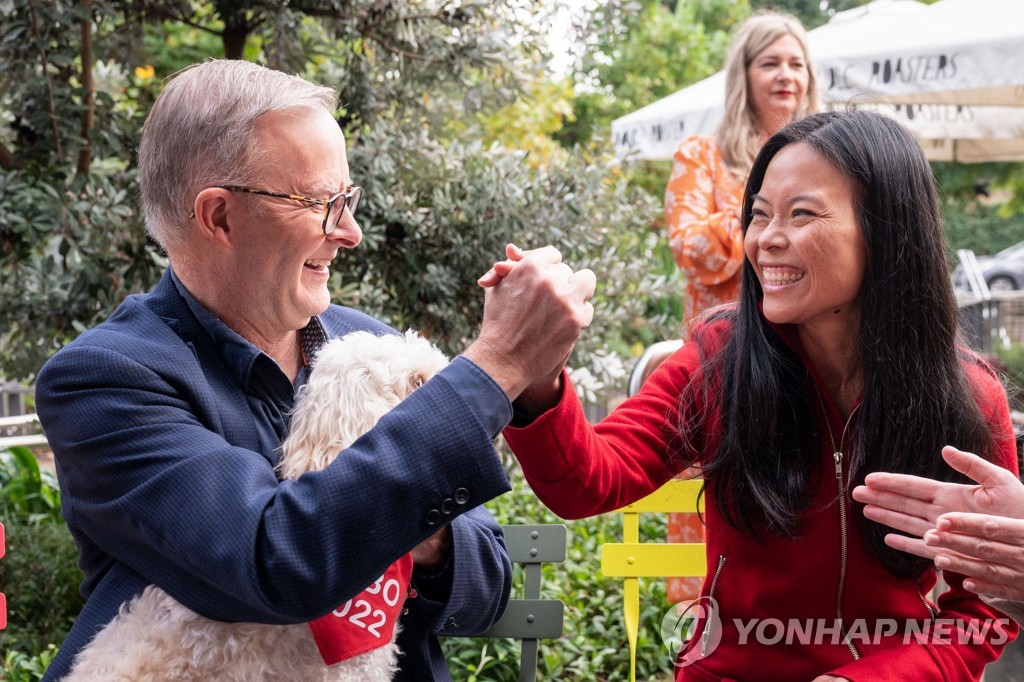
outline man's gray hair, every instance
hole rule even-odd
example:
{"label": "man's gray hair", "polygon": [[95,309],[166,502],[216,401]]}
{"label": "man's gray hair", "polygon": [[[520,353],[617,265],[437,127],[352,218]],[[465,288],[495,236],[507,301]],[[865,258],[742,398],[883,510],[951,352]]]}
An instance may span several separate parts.
{"label": "man's gray hair", "polygon": [[259,117],[271,111],[294,109],[323,110],[333,115],[337,107],[337,94],[332,88],[316,85],[303,79],[240,60],[211,60],[185,69],[173,76],[155,103],[144,124],[138,155],[141,201],[147,232],[165,248],[185,240],[191,222],[188,217],[197,194],[205,188],[223,184],[248,184],[259,177],[263,158],[256,144],[256,122]]}

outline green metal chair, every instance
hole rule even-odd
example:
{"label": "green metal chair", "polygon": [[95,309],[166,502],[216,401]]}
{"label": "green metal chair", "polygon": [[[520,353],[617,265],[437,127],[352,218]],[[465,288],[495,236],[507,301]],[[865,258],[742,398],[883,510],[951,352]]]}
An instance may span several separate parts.
{"label": "green metal chair", "polygon": [[521,639],[520,682],[534,682],[537,678],[539,639],[559,639],[563,633],[564,603],[556,599],[541,599],[542,565],[546,563],[556,563],[564,561],[566,555],[567,537],[566,526],[558,524],[503,526],[508,553],[513,563],[522,564],[524,571],[523,598],[511,598],[502,618],[479,637]]}

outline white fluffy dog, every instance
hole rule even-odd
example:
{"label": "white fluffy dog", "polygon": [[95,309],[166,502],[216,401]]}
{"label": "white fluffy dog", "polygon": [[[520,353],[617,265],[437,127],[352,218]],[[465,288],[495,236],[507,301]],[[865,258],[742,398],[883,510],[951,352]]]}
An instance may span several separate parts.
{"label": "white fluffy dog", "polygon": [[[391,680],[397,668],[398,646],[393,642],[328,667],[321,658],[308,624],[282,626],[211,621],[191,611],[153,585],[129,603],[79,654],[67,681],[97,681],[154,682],[171,680],[251,682],[261,680],[293,680],[335,682],[383,682]],[[294,479],[306,472],[325,468],[339,453],[376,424],[380,418],[447,364],[447,358],[427,341],[410,331],[403,336],[392,335],[380,337],[360,331],[328,342],[317,355],[309,381],[297,399],[279,467],[281,478]]]}

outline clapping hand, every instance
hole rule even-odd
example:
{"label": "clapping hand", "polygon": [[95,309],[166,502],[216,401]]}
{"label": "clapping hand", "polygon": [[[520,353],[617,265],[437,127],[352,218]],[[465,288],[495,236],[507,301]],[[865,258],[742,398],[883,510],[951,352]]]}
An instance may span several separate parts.
{"label": "clapping hand", "polygon": [[885,473],[871,473],[866,477],[865,484],[854,489],[853,498],[866,504],[864,513],[867,518],[913,535],[889,534],[885,539],[888,546],[933,560],[938,568],[965,575],[964,588],[977,593],[1019,601],[1024,599],[1024,484],[1011,472],[972,454],[947,446],[941,454],[950,466],[975,481],[976,485],[941,482],[915,476]]}

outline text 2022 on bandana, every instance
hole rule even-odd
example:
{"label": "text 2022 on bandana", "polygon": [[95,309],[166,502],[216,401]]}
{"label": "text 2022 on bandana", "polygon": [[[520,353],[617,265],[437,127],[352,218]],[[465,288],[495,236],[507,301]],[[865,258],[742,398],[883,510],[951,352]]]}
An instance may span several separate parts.
{"label": "text 2022 on bandana", "polygon": [[383,646],[391,642],[395,627],[403,609],[411,578],[413,563],[411,555],[407,554],[392,564],[380,578],[352,599],[330,613],[309,623],[311,629],[324,662],[331,665]]}

